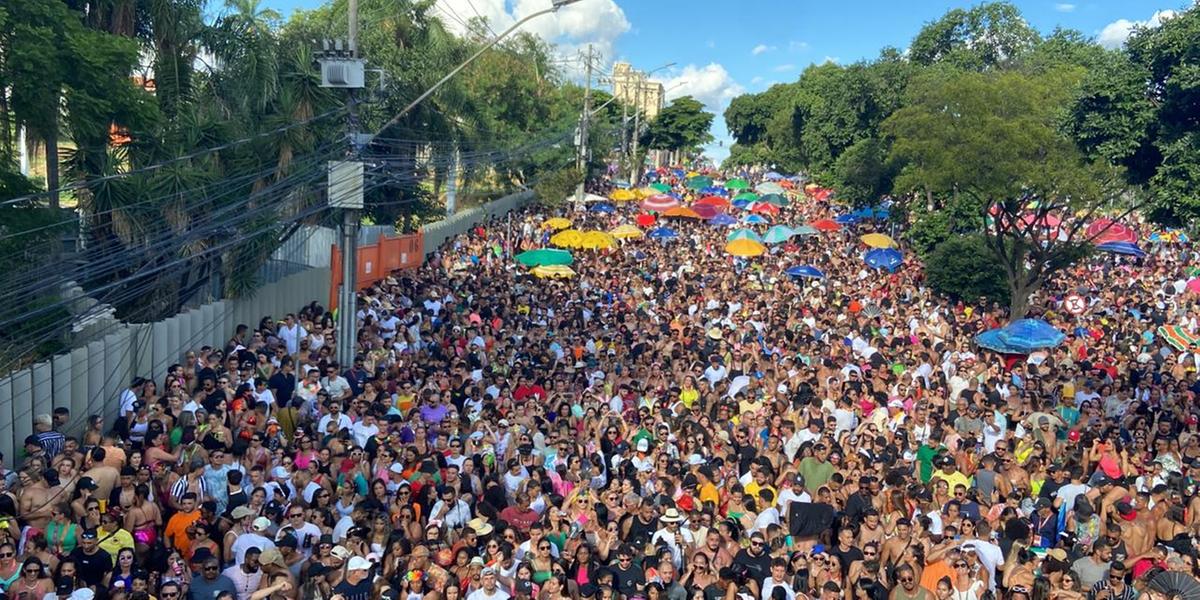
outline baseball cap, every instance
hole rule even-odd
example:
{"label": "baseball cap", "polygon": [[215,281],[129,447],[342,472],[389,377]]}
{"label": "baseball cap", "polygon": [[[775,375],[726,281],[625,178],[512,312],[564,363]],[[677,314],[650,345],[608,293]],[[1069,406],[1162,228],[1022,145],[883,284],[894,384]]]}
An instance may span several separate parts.
{"label": "baseball cap", "polygon": [[268,529],[271,525],[270,519],[263,517],[258,517],[253,521],[252,525],[252,529],[256,531],[264,531]]}
{"label": "baseball cap", "polygon": [[355,556],[348,561],[347,568],[349,571],[362,570],[370,570],[371,564],[366,558]]}

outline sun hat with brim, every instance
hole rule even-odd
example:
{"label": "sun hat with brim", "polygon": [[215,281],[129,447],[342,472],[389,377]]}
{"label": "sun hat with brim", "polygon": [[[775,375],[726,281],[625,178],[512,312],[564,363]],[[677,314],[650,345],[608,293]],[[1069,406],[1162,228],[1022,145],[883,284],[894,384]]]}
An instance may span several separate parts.
{"label": "sun hat with brim", "polygon": [[494,531],[494,526],[480,518],[475,518],[468,522],[467,526],[479,536],[486,536]]}
{"label": "sun hat with brim", "polygon": [[683,518],[676,508],[671,507],[666,510],[659,520],[665,523],[677,523],[683,521]]}

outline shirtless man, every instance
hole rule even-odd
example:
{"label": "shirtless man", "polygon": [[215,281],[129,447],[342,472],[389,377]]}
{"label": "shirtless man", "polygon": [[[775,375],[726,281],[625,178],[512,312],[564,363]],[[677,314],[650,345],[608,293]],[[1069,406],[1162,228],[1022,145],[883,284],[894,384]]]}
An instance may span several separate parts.
{"label": "shirtless man", "polygon": [[863,522],[860,527],[857,545],[860,549],[870,543],[874,543],[878,545],[883,545],[885,534],[878,511],[873,507],[864,512],[864,517]]}
{"label": "shirtless man", "polygon": [[709,560],[710,568],[716,570],[721,568],[730,566],[733,561],[733,557],[721,543],[721,537],[719,532],[715,529],[710,529],[706,536],[704,545],[696,550],[697,553],[705,555]]}
{"label": "shirtless man", "polygon": [[880,558],[880,562],[885,568],[889,568],[899,562],[904,553],[914,542],[912,535],[912,528],[911,521],[907,518],[899,518],[896,523],[896,528],[895,535],[884,543],[881,549]]}
{"label": "shirtless man", "polygon": [[87,469],[84,475],[91,478],[97,487],[95,491],[96,496],[106,501],[110,498],[112,491],[117,485],[120,478],[120,470],[105,463],[107,452],[103,447],[96,447],[87,455],[85,465]]}
{"label": "shirtless man", "polygon": [[24,519],[29,527],[40,531],[44,529],[52,514],[55,501],[51,496],[51,490],[47,485],[42,473],[35,470],[26,470],[19,475],[21,486],[18,498],[18,508],[19,516]]}
{"label": "shirtless man", "polygon": [[1149,515],[1140,516],[1137,510],[1122,501],[1114,504],[1110,516],[1101,518],[1109,522],[1108,530],[1111,536],[1115,527],[1120,540],[1124,542],[1128,556],[1135,556],[1143,554],[1154,546],[1154,531],[1153,524],[1148,521]]}

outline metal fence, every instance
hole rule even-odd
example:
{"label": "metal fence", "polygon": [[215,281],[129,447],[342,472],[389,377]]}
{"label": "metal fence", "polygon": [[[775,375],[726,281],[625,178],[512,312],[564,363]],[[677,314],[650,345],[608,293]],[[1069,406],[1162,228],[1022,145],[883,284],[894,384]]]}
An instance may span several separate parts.
{"label": "metal fence", "polygon": [[[336,240],[336,230],[306,225],[276,251],[260,273],[265,283],[252,298],[211,302],[155,323],[117,323],[92,342],[0,378],[0,448],[9,466],[20,464],[24,438],[33,433],[34,415],[51,413],[55,407],[68,407],[72,420],[66,429],[70,434],[81,430],[89,415],[102,414],[110,425],[119,413],[119,395],[136,375],[154,379],[160,385],[168,367],[181,361],[185,353],[205,345],[223,346],[239,323],[254,326],[265,316],[277,318],[300,309],[306,302],[328,297],[331,283],[330,263],[331,249]],[[507,196],[423,227],[425,256],[434,252],[442,243],[481,222],[523,206],[534,197],[529,191]]]}

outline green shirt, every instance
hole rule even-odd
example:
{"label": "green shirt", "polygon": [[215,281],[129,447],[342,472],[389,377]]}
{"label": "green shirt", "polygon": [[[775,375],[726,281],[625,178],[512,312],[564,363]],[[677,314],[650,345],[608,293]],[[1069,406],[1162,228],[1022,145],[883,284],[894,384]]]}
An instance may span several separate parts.
{"label": "green shirt", "polygon": [[932,477],[933,471],[933,466],[932,461],[942,447],[940,445],[936,447],[931,447],[926,444],[922,444],[918,449],[917,454],[917,458],[919,465],[920,477],[921,483],[928,483]]}
{"label": "green shirt", "polygon": [[806,457],[800,463],[799,470],[804,479],[806,489],[815,494],[817,489],[823,485],[825,485],[835,471],[834,466],[828,461],[822,462],[813,457]]}

